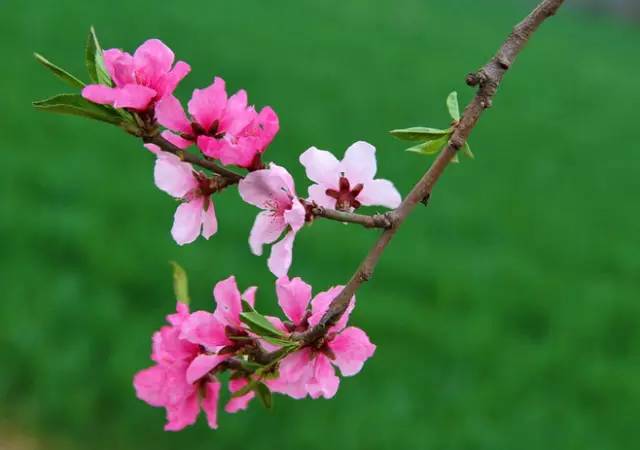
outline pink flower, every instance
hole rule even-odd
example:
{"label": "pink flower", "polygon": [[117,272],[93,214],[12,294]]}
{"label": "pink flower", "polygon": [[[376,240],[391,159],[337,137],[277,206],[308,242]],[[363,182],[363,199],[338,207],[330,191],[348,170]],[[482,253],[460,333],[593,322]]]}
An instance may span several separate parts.
{"label": "pink flower", "polygon": [[171,234],[176,242],[181,245],[193,242],[200,234],[207,239],[216,233],[218,225],[213,202],[210,196],[212,191],[207,177],[194,171],[191,164],[184,162],[178,157],[170,153],[161,151],[158,147],[152,144],[147,144],[146,147],[157,155],[154,172],[155,185],[173,197],[182,201],[176,210]]}
{"label": "pink flower", "polygon": [[305,223],[305,208],[297,197],[292,176],[283,168],[272,163],[268,169],[259,170],[249,173],[239,184],[239,192],[244,201],[264,210],[258,214],[250,233],[249,242],[252,252],[256,255],[261,255],[263,245],[275,242],[286,231],[285,236],[277,243],[272,246],[271,254],[268,260],[268,266],[272,273],[279,277],[287,274],[292,261],[293,242],[296,234]]}
{"label": "pink flower", "polygon": [[307,177],[316,183],[310,186],[308,190],[310,199],[319,205],[324,207],[347,211],[352,211],[362,205],[367,206],[379,205],[390,208],[396,208],[401,202],[401,196],[390,181],[381,179],[374,179],[377,169],[375,154],[375,147],[363,141],[352,144],[346,151],[343,160],[339,162],[331,152],[311,147],[300,156],[300,161],[306,170]]}
{"label": "pink flower", "polygon": [[217,406],[220,388],[220,382],[209,373],[230,356],[215,354],[215,349],[230,342],[225,333],[224,325],[200,311],[190,314],[187,305],[178,302],[177,313],[166,317],[170,325],[162,327],[153,337],[152,359],[156,364],[137,373],[133,382],[138,398],[155,407],[165,407],[167,415],[166,431],[178,431],[195,422],[201,408],[206,414],[208,423],[211,428],[217,428]]}
{"label": "pink flower", "polygon": [[[348,318],[355,305],[355,297],[353,297],[347,309],[337,323],[331,327],[323,341],[312,347],[304,347],[284,358],[280,363],[278,379],[266,382],[272,391],[286,394],[294,398],[304,398],[307,394],[314,398],[322,397],[332,398],[337,391],[340,381],[335,372],[334,366],[338,367],[343,376],[353,376],[361,370],[366,360],[373,355],[375,348],[364,331],[355,327],[347,327]],[[289,279],[284,277],[277,280],[276,289],[279,303],[291,323],[288,327],[288,331],[303,331],[318,324],[331,302],[342,290],[344,286],[337,286],[318,294],[311,300],[311,287],[299,278]],[[307,310],[311,301],[311,311]]]}
{"label": "pink flower", "polygon": [[118,49],[111,49],[104,51],[103,56],[106,69],[114,83],[115,87],[98,84],[87,85],[82,92],[83,97],[95,103],[104,104],[109,104],[117,108],[128,108],[139,111],[144,111],[152,107],[153,103],[165,96],[172,94],[178,84],[190,71],[190,66],[184,62],[180,61],[173,66],[174,54],[164,43],[157,39],[150,39],[143,43],[135,52],[133,56]]}
{"label": "pink flower", "polygon": [[208,88],[194,90],[192,97],[188,104],[188,110],[191,118],[187,117],[180,102],[173,96],[164,97],[156,106],[156,116],[159,123],[172,131],[164,131],[163,136],[179,148],[186,148],[195,142],[205,155],[218,159],[225,165],[232,164],[247,168],[255,168],[261,165],[260,156],[271,142],[279,129],[278,117],[270,107],[265,107],[258,114],[252,106],[247,106],[247,93],[242,89],[228,99],[224,80],[217,76]]}

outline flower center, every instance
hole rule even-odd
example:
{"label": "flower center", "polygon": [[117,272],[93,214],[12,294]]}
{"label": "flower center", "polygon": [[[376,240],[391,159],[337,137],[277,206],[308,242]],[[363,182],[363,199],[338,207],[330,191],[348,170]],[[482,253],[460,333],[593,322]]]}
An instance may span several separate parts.
{"label": "flower center", "polygon": [[336,200],[336,210],[347,211],[359,208],[361,204],[356,198],[363,189],[363,184],[359,183],[351,188],[349,180],[344,175],[339,178],[339,190],[331,189],[326,189],[326,195]]}

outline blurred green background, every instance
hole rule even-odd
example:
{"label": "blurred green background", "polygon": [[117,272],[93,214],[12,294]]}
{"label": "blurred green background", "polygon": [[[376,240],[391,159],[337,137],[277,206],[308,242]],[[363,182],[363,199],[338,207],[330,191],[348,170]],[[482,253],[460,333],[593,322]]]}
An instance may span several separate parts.
{"label": "blurred green background", "polygon": [[[449,168],[427,207],[416,210],[382,258],[373,281],[361,289],[352,322],[366,330],[379,348],[359,376],[345,379],[333,401],[295,401],[278,396],[273,413],[254,406],[236,415],[221,414],[219,431],[210,431],[203,422],[179,434],[163,433],[164,413],[137,400],[130,383],[134,372],[149,365],[150,336],[174,306],[168,260],[177,260],[189,271],[195,308],[212,308],[211,289],[216,281],[236,273],[241,286],[260,285],[258,305],[264,312],[276,312],[273,280],[263,258],[251,256],[246,240],[257,210],[242,203],[233,188],[216,200],[220,229],[213,239],[178,248],[169,236],[175,202],[152,184],[153,158],[132,137],[101,123],[35,112],[29,102],[65,91],[65,87],[31,59],[36,50],[76,74],[83,74],[82,52],[88,26],[95,25],[104,46],[132,50],[149,36],[161,38],[194,69],[176,92],[184,99],[220,74],[232,90],[247,88],[252,104],[274,106],[283,128],[266,156],[290,168],[302,194],[308,184],[296,157],[312,144],[341,154],[354,140],[366,139],[378,147],[379,174],[394,181],[404,194],[429,164],[429,159],[403,152],[404,145],[388,136],[387,129],[416,125],[446,126],[448,119],[443,99],[456,88],[463,104],[473,96],[463,77],[489,59],[515,22],[528,12],[532,2],[391,0],[129,2],[0,1],[0,47],[3,54],[0,147],[3,152],[0,203],[0,448],[25,449],[344,449],[630,449],[640,444],[640,212],[640,161],[634,126],[637,122],[640,29],[629,23],[568,8],[543,27],[507,76],[492,109],[482,118],[470,141],[477,158]],[[345,281],[375,239],[377,232],[320,220],[298,236],[291,275],[301,275],[318,290]]]}

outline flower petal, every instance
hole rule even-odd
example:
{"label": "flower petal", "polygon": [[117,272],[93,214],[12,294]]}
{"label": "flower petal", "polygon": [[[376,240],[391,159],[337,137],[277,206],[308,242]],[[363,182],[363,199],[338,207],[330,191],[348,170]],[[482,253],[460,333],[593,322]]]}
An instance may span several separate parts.
{"label": "flower petal", "polygon": [[193,143],[192,141],[185,139],[178,135],[168,130],[164,130],[161,134],[162,137],[177,147],[181,149],[185,149],[191,146]]}
{"label": "flower petal", "polygon": [[121,87],[127,84],[135,83],[133,58],[129,53],[116,49],[108,49],[103,52],[103,60],[107,71],[117,87]]}
{"label": "flower petal", "polygon": [[[248,402],[255,397],[254,391],[251,391],[246,394],[242,396],[238,397],[233,397],[229,400],[224,409],[228,413],[235,413],[241,410],[245,410],[248,406]],[[238,379],[230,379],[228,386],[230,392],[234,393],[241,389],[248,384],[247,380],[243,378]]]}
{"label": "flower petal", "polygon": [[335,209],[336,203],[336,199],[329,197],[326,193],[327,188],[325,186],[318,184],[314,184],[308,187],[309,200],[313,201],[318,205],[326,208]]}
{"label": "flower petal", "polygon": [[180,81],[191,71],[191,67],[186,63],[182,61],[178,61],[170,72],[164,76],[161,83],[157,86],[158,92],[159,97],[163,97],[166,95],[171,95],[174,91]]}
{"label": "flower petal", "polygon": [[187,383],[192,384],[202,378],[222,362],[229,358],[230,355],[206,354],[201,354],[196,357],[187,368],[186,375],[186,379]]}
{"label": "flower petal", "polygon": [[213,200],[211,198],[207,198],[205,202],[205,207],[202,212],[202,236],[206,239],[208,239],[217,232],[218,226]]}
{"label": "flower petal", "polygon": [[366,333],[359,328],[353,327],[348,327],[334,337],[328,344],[335,356],[333,363],[338,366],[343,376],[351,376],[357,374],[362,368],[365,361],[375,353],[376,346],[371,343]]}
{"label": "flower petal", "polygon": [[179,205],[174,215],[174,222],[171,233],[175,241],[180,245],[191,243],[199,236],[202,225],[202,210],[204,201],[204,197],[197,197],[192,200]]}
{"label": "flower petal", "polygon": [[358,141],[350,146],[346,151],[342,163],[342,169],[352,185],[373,180],[377,169],[375,154],[376,150],[374,146],[364,141]]}
{"label": "flower petal", "polygon": [[400,204],[402,200],[401,195],[390,181],[382,179],[377,179],[364,183],[363,189],[357,197],[357,200],[366,206],[378,205],[390,208],[397,208]]}
{"label": "flower petal", "polygon": [[221,78],[215,77],[214,82],[209,86],[203,89],[195,89],[188,104],[188,109],[190,114],[205,131],[209,131],[214,121],[220,119],[227,103],[227,96],[225,88],[225,81]]}
{"label": "flower petal", "polygon": [[312,349],[305,347],[300,350],[293,352],[281,360],[279,370],[279,378],[284,382],[290,384],[300,383],[304,385],[313,375],[313,366]]}
{"label": "flower petal", "polygon": [[261,209],[280,210],[288,209],[291,205],[291,197],[292,193],[290,187],[292,183],[290,176],[286,170],[274,165],[267,169],[257,170],[249,173],[244,179],[240,180],[238,188],[240,195],[244,201]]}
{"label": "flower petal", "polygon": [[309,302],[311,298],[312,288],[309,284],[305,283],[301,278],[297,277],[290,280],[285,275],[276,281],[276,291],[278,299],[278,303],[287,317],[296,325],[300,325],[305,318]]}
{"label": "flower petal", "polygon": [[192,166],[188,163],[182,161],[177,156],[167,152],[160,152],[156,160],[154,170],[154,181],[157,187],[175,198],[183,198],[192,190],[198,186],[197,181],[193,174]]}
{"label": "flower petal", "polygon": [[256,286],[252,286],[248,288],[241,294],[241,300],[245,301],[251,305],[253,307],[255,304],[255,297],[257,289],[257,287]]}
{"label": "flower petal", "polygon": [[296,233],[295,231],[289,231],[281,240],[272,246],[270,256],[267,262],[268,267],[273,274],[278,277],[281,277],[286,275],[292,263],[292,257],[293,245]]}
{"label": "flower petal", "polygon": [[99,84],[91,84],[84,87],[82,91],[82,96],[86,99],[94,103],[101,104],[113,104],[118,93],[118,89]]}
{"label": "flower petal", "polygon": [[[340,294],[344,287],[345,286],[337,286],[329,289],[316,295],[311,303],[312,307],[312,313],[308,320],[310,326],[314,326],[317,325],[324,314],[328,309],[331,302]],[[344,329],[348,321],[349,317],[355,306],[355,297],[353,295],[347,308],[335,325],[331,326],[331,331],[336,332]]]}
{"label": "flower petal", "polygon": [[192,394],[179,402],[170,404],[166,406],[167,414],[167,423],[164,428],[165,431],[179,431],[195,422],[199,413],[198,393],[195,390]]}
{"label": "flower petal", "polygon": [[240,327],[241,323],[239,315],[242,311],[241,294],[237,286],[235,276],[231,276],[219,282],[214,287],[213,294],[216,304],[216,309],[214,313],[215,317],[224,324],[236,327]]}
{"label": "flower petal", "polygon": [[157,93],[154,89],[144,86],[136,84],[128,84],[121,88],[117,89],[113,105],[116,108],[129,108],[141,111],[146,110],[152,100],[153,100]]}
{"label": "flower petal", "polygon": [[316,356],[315,361],[314,374],[312,379],[307,385],[307,389],[310,396],[315,399],[319,398],[321,396],[327,399],[332,398],[336,393],[340,382],[339,378],[335,375],[335,371],[329,359],[323,354],[321,353]]}
{"label": "flower petal", "polygon": [[173,51],[158,39],[149,39],[139,46],[134,53],[133,58],[135,69],[137,73],[143,75],[146,81],[153,79],[157,79],[158,75],[169,72],[174,60],[174,55]]}
{"label": "flower petal", "polygon": [[231,344],[231,342],[226,335],[224,325],[215,318],[214,314],[204,311],[196,311],[189,316],[182,324],[180,330],[180,339],[184,339],[195,344],[201,345],[210,349]]}
{"label": "flower petal", "polygon": [[304,225],[306,217],[306,209],[302,204],[297,198],[293,198],[291,208],[284,211],[284,219],[287,224],[290,225],[291,229],[296,232],[300,230]]}
{"label": "flower petal", "polygon": [[324,150],[320,150],[315,147],[311,147],[299,156],[299,161],[305,168],[307,177],[316,183],[324,185],[328,187],[337,187],[340,174],[341,167],[340,163],[332,153]]}
{"label": "flower petal", "polygon": [[208,426],[213,429],[218,429],[217,416],[217,409],[221,384],[215,379],[206,383],[205,386],[204,396],[201,402],[201,406],[205,413],[207,418]]}
{"label": "flower petal", "polygon": [[137,397],[152,406],[157,407],[164,406],[166,400],[163,394],[164,386],[166,382],[166,372],[161,366],[156,365],[140,371],[135,376],[133,382]]}
{"label": "flower petal", "polygon": [[284,217],[275,214],[271,211],[262,211],[257,215],[253,226],[250,232],[249,243],[253,254],[260,256],[262,253],[262,249],[263,245],[272,243],[278,239],[278,238],[286,228]]}
{"label": "flower petal", "polygon": [[188,134],[192,132],[192,127],[180,102],[174,95],[167,95],[157,102],[155,109],[156,119],[161,125],[172,130]]}

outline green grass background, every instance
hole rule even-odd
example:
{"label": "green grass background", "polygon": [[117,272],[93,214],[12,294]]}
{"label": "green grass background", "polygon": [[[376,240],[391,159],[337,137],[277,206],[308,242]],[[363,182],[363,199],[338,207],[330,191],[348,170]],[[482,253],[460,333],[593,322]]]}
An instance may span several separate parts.
{"label": "green grass background", "polygon": [[[211,431],[202,423],[179,434],[163,433],[164,414],[134,398],[131,375],[149,364],[150,336],[173,306],[168,260],[177,260],[189,271],[195,308],[212,308],[211,287],[218,280],[236,273],[241,285],[259,284],[258,306],[265,312],[276,312],[273,281],[263,258],[251,256],[246,241],[256,210],[242,202],[233,188],[216,200],[220,229],[213,239],[178,248],[168,235],[175,202],[152,185],[153,158],[132,137],[101,123],[34,112],[29,102],[66,90],[31,59],[36,50],[75,73],[83,74],[82,53],[87,28],[94,23],[104,46],[132,49],[149,37],[161,38],[194,68],[177,92],[184,99],[220,74],[232,90],[247,88],[253,104],[274,106],[283,128],[266,156],[290,168],[302,194],[308,184],[296,157],[312,144],[341,154],[350,143],[364,138],[378,147],[379,175],[393,180],[404,194],[429,164],[429,159],[403,152],[404,145],[388,136],[388,129],[414,125],[446,126],[445,96],[456,88],[463,104],[472,97],[463,76],[487,61],[530,2],[390,0],[129,2],[109,1],[1,2],[0,9],[2,67],[0,214],[0,422],[52,440],[50,447],[105,449],[390,449],[632,449],[640,443],[640,213],[640,161],[636,139],[640,30],[631,26],[566,9],[543,27],[506,78],[492,109],[486,112],[470,141],[477,158],[448,169],[428,208],[418,208],[386,252],[371,283],[361,289],[352,322],[368,331],[379,350],[357,377],[344,379],[335,400],[295,401],[278,396],[273,413],[256,405],[236,415],[221,414],[219,431]],[[302,276],[319,290],[346,280],[375,239],[377,232],[320,220],[298,236],[291,274]]]}

